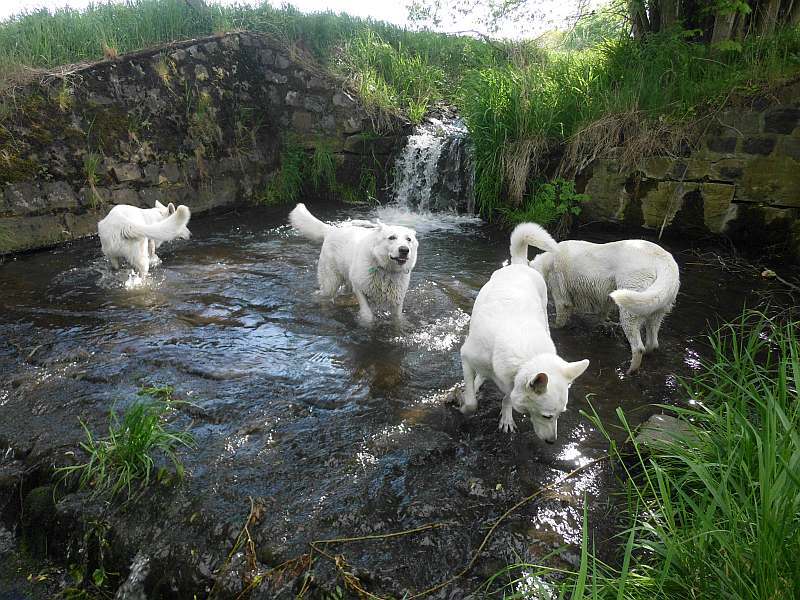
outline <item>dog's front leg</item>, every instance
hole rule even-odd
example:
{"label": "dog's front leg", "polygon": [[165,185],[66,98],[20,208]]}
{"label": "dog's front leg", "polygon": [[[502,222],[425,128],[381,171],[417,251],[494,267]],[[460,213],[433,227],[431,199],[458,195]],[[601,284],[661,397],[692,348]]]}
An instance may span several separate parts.
{"label": "dog's front leg", "polygon": [[502,401],[501,415],[499,427],[500,430],[509,433],[516,431],[516,427],[513,416],[513,410],[509,395],[505,395]]}
{"label": "dog's front leg", "polygon": [[354,289],[354,292],[359,304],[359,308],[358,321],[363,325],[368,326],[372,324],[374,320],[373,314],[369,306],[366,296],[360,290]]}
{"label": "dog's front leg", "polygon": [[466,415],[474,413],[477,409],[477,402],[475,385],[476,373],[472,367],[462,355],[462,366],[464,377],[465,386],[462,404],[459,409],[461,413]]}

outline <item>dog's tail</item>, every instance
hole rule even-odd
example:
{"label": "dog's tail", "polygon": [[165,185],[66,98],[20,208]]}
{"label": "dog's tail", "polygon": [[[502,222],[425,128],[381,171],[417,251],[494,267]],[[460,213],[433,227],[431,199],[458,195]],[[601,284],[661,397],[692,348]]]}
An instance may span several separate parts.
{"label": "dog's tail", "polygon": [[644,316],[657,312],[670,310],[676,298],[680,284],[679,271],[677,264],[670,254],[660,258],[656,264],[656,279],[646,290],[638,291],[622,288],[611,292],[610,296],[618,306],[633,314]]}
{"label": "dog's tail", "polygon": [[521,223],[515,227],[510,238],[510,251],[512,264],[528,264],[527,254],[528,252],[528,246],[533,246],[547,252],[553,252],[557,250],[558,243],[554,239],[544,228],[535,223]]}
{"label": "dog's tail", "polygon": [[319,242],[323,242],[331,226],[326,224],[315,217],[308,211],[304,204],[298,203],[296,207],[289,213],[289,219],[292,226],[303,236],[313,241]]}
{"label": "dog's tail", "polygon": [[179,205],[172,215],[156,223],[149,224],[130,222],[125,223],[121,228],[120,234],[122,238],[133,239],[145,237],[160,242],[166,242],[177,238],[188,239],[190,232],[186,227],[191,217],[190,209],[184,205]]}

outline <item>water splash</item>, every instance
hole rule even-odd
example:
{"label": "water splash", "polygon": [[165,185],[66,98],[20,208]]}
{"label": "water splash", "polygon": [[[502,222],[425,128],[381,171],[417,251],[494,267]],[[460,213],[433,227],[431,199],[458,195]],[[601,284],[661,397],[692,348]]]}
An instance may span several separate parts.
{"label": "water splash", "polygon": [[419,211],[442,210],[474,212],[474,170],[472,152],[467,129],[462,120],[429,118],[417,126],[395,164],[395,176],[394,197],[399,206],[415,209]]}
{"label": "water splash", "polygon": [[115,600],[148,600],[144,590],[144,583],[150,571],[150,558],[139,551],[135,556],[130,568],[129,575],[123,584],[119,587],[115,596]]}

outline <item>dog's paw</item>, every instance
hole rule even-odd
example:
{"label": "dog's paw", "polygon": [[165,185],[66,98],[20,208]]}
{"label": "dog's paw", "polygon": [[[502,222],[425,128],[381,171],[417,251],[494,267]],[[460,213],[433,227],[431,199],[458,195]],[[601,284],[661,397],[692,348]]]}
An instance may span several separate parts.
{"label": "dog's paw", "polygon": [[459,405],[459,410],[462,414],[467,416],[474,414],[477,410],[477,403],[467,403],[462,400],[460,407]]}
{"label": "dog's paw", "polygon": [[367,327],[371,326],[374,322],[374,317],[371,313],[367,313],[360,311],[357,318],[358,322],[361,326]]}
{"label": "dog's paw", "polygon": [[499,427],[500,431],[507,433],[512,433],[516,431],[516,425],[513,419],[513,417],[507,418],[503,415],[500,420]]}

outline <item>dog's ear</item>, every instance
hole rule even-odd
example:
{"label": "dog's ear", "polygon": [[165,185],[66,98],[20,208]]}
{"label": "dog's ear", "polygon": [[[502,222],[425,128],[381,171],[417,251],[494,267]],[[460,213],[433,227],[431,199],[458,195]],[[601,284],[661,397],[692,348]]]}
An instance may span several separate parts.
{"label": "dog's ear", "polygon": [[155,208],[162,209],[166,208],[160,201],[156,200],[154,206]]}
{"label": "dog's ear", "polygon": [[564,373],[568,380],[572,381],[581,375],[585,372],[589,365],[589,359],[585,359],[580,361],[569,363],[568,362],[564,368]]}
{"label": "dog's ear", "polygon": [[167,207],[168,208],[168,212],[170,215],[174,213],[176,210],[174,204],[170,202]]}
{"label": "dog's ear", "polygon": [[542,394],[546,391],[548,382],[548,378],[547,373],[541,372],[534,376],[528,383],[528,387],[538,394]]}

